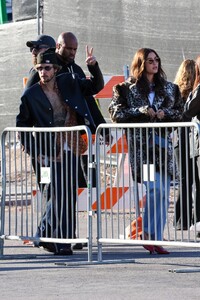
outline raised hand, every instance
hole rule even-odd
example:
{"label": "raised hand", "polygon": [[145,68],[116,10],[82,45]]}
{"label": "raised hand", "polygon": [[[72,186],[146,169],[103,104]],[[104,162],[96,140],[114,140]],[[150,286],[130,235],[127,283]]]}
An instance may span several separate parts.
{"label": "raised hand", "polygon": [[96,61],[96,57],[94,56],[93,55],[93,47],[89,49],[88,44],[86,47],[86,64],[89,65],[95,65]]}

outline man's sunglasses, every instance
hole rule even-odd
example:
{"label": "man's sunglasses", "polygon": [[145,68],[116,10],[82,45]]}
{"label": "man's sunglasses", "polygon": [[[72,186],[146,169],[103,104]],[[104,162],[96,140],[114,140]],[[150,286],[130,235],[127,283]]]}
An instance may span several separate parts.
{"label": "man's sunglasses", "polygon": [[42,66],[36,68],[36,70],[40,72],[44,70],[46,71],[50,71],[53,67],[54,66],[49,66],[41,67]]}
{"label": "man's sunglasses", "polygon": [[45,45],[39,45],[31,47],[30,48],[30,52],[34,51],[33,50],[38,52],[39,50],[45,48],[43,49],[48,49],[49,47]]}

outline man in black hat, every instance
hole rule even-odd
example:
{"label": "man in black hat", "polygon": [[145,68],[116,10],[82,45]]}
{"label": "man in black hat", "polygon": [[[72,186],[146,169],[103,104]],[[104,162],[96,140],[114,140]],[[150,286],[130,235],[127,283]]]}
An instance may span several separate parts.
{"label": "man in black hat", "polygon": [[[90,66],[92,77],[90,79],[80,79],[77,75],[68,73],[57,76],[56,75],[60,68],[57,62],[55,52],[49,49],[43,53],[39,53],[37,57],[37,63],[35,67],[38,72],[40,79],[38,83],[25,90],[21,98],[20,111],[16,119],[16,126],[21,127],[60,127],[69,126],[69,124],[78,125],[88,125],[93,131],[96,126],[94,121],[95,115],[88,107],[85,97],[87,95],[92,95],[97,93],[104,87],[103,77],[96,60],[92,54],[91,50],[87,48],[86,55],[86,63]],[[72,139],[66,139],[66,134],[62,139],[55,135],[46,133],[49,138],[44,134],[33,137],[29,141],[29,136],[22,132],[20,136],[21,142],[26,151],[32,156],[37,157],[41,166],[45,166],[45,158],[53,160],[55,166],[51,168],[52,178],[51,183],[52,187],[50,191],[54,191],[53,212],[54,217],[51,223],[54,232],[56,231],[59,238],[72,238],[74,234],[75,209],[76,190],[77,184],[76,164],[77,162],[76,157],[77,153],[70,141]],[[58,243],[54,244],[47,243],[46,249],[51,251],[58,255],[72,255],[71,245]],[[63,147],[61,140],[67,143],[67,152]],[[67,199],[62,199],[64,194]]]}
{"label": "man in black hat", "polygon": [[39,76],[37,71],[34,67],[36,64],[37,60],[37,56],[38,54],[43,52],[50,48],[53,50],[57,49],[56,48],[56,43],[52,36],[46,35],[39,35],[36,39],[35,41],[27,41],[26,44],[30,49],[30,51],[32,55],[33,68],[30,69],[28,80],[27,80],[25,88],[27,88],[39,81]]}
{"label": "man in black hat", "polygon": [[[64,32],[59,35],[56,44],[55,42],[50,36],[45,36],[49,39],[42,40],[42,44],[40,38],[38,38],[40,47],[45,43],[52,49],[55,44],[56,50],[56,56],[58,65],[62,67],[57,73],[57,75],[64,73],[78,74],[80,78],[87,78],[81,67],[75,63],[75,58],[78,47],[78,41],[75,35],[71,32]],[[91,112],[93,112],[95,125],[92,129],[92,133],[95,134],[95,129],[98,125],[106,122],[93,96],[86,96],[87,104]],[[79,161],[79,187],[87,187],[86,180],[85,180],[87,172],[87,155],[81,155]],[[40,80],[39,75],[35,68],[32,68],[30,72],[28,80],[26,86],[28,88]],[[98,72],[99,68],[97,63],[92,65],[87,65],[90,73],[94,71]],[[96,177],[95,170],[93,170],[92,182],[92,186],[95,187],[96,185]],[[105,142],[109,142],[109,130],[105,129]],[[82,244],[79,243],[74,245],[73,249],[82,249]],[[35,43],[34,41],[28,41],[27,44],[28,47],[32,47]],[[42,52],[47,49],[39,48],[38,51]],[[36,51],[32,51],[32,55],[34,55]],[[95,58],[91,52],[91,55],[95,61]],[[40,180],[40,178],[37,179]]]}
{"label": "man in black hat", "polygon": [[[55,52],[56,47],[56,43],[53,37],[52,37],[48,35],[41,34],[43,35],[38,35],[36,39],[34,40],[30,40],[26,42],[26,46],[29,47],[30,51],[32,55],[32,59],[33,67],[30,69],[28,78],[25,86],[25,90],[41,80],[40,79],[39,74],[35,67],[35,66],[37,62],[37,55],[44,52],[49,49],[50,49]],[[36,175],[38,185],[42,193],[43,191],[44,185],[40,185],[41,177],[40,179],[40,174],[39,169],[40,171],[40,165],[38,161],[33,156],[32,161],[32,165]],[[37,229],[36,236],[40,237],[40,233]],[[46,212],[43,217],[47,218]],[[38,243],[34,243],[36,247],[37,246],[39,245]],[[61,67],[58,67],[57,71],[59,71]],[[41,227],[42,225],[42,220],[40,225]],[[48,209],[50,215],[50,208],[49,210]]]}

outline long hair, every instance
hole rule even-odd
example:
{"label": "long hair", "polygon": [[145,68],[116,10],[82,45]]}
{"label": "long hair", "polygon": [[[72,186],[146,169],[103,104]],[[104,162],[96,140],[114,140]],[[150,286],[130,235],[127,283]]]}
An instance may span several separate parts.
{"label": "long hair", "polygon": [[200,55],[196,58],[196,62],[195,71],[196,72],[194,85],[193,88],[193,90],[199,85],[200,81]]}
{"label": "long hair", "polygon": [[158,71],[154,76],[155,91],[160,91],[162,88],[167,77],[161,66],[161,61],[159,56],[156,51],[150,48],[140,48],[135,54],[132,61],[130,71],[131,75],[135,80],[137,85],[140,89],[142,93],[147,94],[148,94],[150,90],[149,83],[146,76],[145,63],[146,60],[149,54],[149,53],[153,52],[159,59]]}
{"label": "long hair", "polygon": [[195,80],[196,69],[195,68],[196,64],[194,60],[190,59],[185,59],[181,64],[179,67],[175,77],[174,83],[178,85],[181,95],[182,99],[185,101],[186,101],[189,94],[193,89],[194,84]]}

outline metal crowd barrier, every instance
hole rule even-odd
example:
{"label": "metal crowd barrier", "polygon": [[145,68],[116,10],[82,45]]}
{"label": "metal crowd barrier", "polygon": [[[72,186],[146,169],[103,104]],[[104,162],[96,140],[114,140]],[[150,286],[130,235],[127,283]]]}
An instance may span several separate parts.
{"label": "metal crowd barrier", "polygon": [[[147,245],[168,246],[191,247],[200,247],[200,223],[197,219],[196,215],[200,200],[199,187],[199,178],[195,181],[196,172],[199,167],[198,157],[194,152],[195,137],[199,137],[199,126],[194,122],[188,123],[115,124],[103,124],[98,127],[96,133],[96,157],[97,181],[97,200],[98,204],[97,217],[97,226],[98,260],[102,261],[103,246],[110,244],[123,245]],[[159,157],[160,164],[157,171],[167,175],[167,163],[168,159],[166,149],[167,138],[163,143],[161,136],[168,137],[172,145],[171,149],[172,161],[172,174],[170,180],[170,185],[169,204],[167,195],[165,195],[165,203],[160,202],[160,210],[162,211],[164,203],[167,207],[167,215],[163,238],[158,241],[156,229],[154,238],[144,236],[144,224],[143,219],[145,211],[146,196],[150,193],[149,185],[144,185],[145,181],[153,182],[154,196],[154,210],[156,209],[156,186],[154,162]],[[132,146],[131,154],[133,158],[133,163],[137,164],[136,152],[139,148],[141,153],[146,152],[146,165],[140,159],[140,175],[137,170],[131,171],[130,150]],[[105,134],[105,129],[110,131],[109,135],[113,138],[113,144],[109,147],[101,143],[102,138],[101,133]],[[191,219],[191,213],[194,217],[190,225],[188,221],[187,228],[184,228],[183,221],[183,209],[186,209],[187,220]],[[185,199],[181,189],[179,189],[184,183],[186,186],[186,204],[183,200]],[[149,204],[148,202],[148,234],[151,218]],[[180,225],[178,226],[174,216],[180,214]],[[189,186],[188,188],[191,177],[194,183],[189,191]],[[192,192],[192,214],[189,201]],[[180,193],[180,202],[178,208],[177,201],[178,193]],[[149,147],[152,147],[153,157],[150,157]],[[136,144],[136,136],[140,137],[138,142]],[[165,191],[162,191],[160,185],[161,197]],[[178,136],[179,147],[176,146]],[[195,157],[190,159],[190,154]],[[153,142],[149,139],[150,134]],[[154,218],[157,213],[154,211]],[[185,182],[183,179],[185,174]]]}
{"label": "metal crowd barrier", "polygon": [[[2,185],[0,235],[0,254],[3,255],[4,251],[4,240],[19,240],[25,243],[30,242],[47,244],[52,243],[62,243],[66,244],[87,243],[88,248],[88,261],[92,261],[92,215],[91,210],[92,188],[92,171],[93,165],[91,148],[92,140],[92,136],[88,127],[84,126],[65,128],[6,128],[3,133],[1,141],[2,163]],[[84,153],[87,158],[83,167],[82,157],[78,155],[86,145],[88,146]],[[80,205],[79,196],[80,189],[85,191],[84,197],[86,203]],[[71,222],[66,221],[70,218]]]}
{"label": "metal crowd barrier", "polygon": [[[96,131],[95,148],[92,144],[93,139],[90,130],[84,126],[65,128],[7,128],[3,131],[1,142],[2,162],[1,167],[2,183],[0,237],[0,255],[4,256],[4,240],[10,240],[29,241],[37,243],[88,243],[88,262],[93,260],[93,247],[97,242],[98,256],[98,261],[102,262],[103,246],[108,245],[132,245],[136,246],[147,245],[190,247],[200,247],[199,240],[200,224],[197,215],[199,207],[199,181],[194,180],[198,166],[198,154],[194,153],[195,138],[199,139],[199,126],[195,123],[123,124],[108,124],[100,125]],[[166,195],[167,217],[162,240],[158,239],[156,229],[154,239],[144,237],[144,228],[143,219],[145,211],[146,197],[150,193],[149,186],[143,184],[147,179],[155,185],[156,181],[154,180],[155,170],[153,166],[154,160],[159,158],[163,163],[159,165],[159,172],[167,173],[166,138],[164,144],[160,136],[169,137],[172,144],[172,172],[170,186],[169,204]],[[72,169],[72,151],[67,150],[74,143],[73,151],[79,151],[79,133],[84,134],[88,144],[88,150],[84,153],[87,160],[87,167],[83,168],[81,156],[75,155],[75,164]],[[138,148],[148,154],[148,148],[152,148],[153,157],[147,156],[146,164],[140,163],[140,175],[137,170],[131,172],[130,148],[135,159],[131,162],[137,163],[136,152]],[[192,212],[193,218],[185,229],[183,222],[183,213],[185,209],[188,221],[191,217],[191,207],[190,200],[192,194]],[[59,216],[65,214],[70,215],[73,226],[70,232],[69,223]],[[71,183],[67,187],[72,192],[69,200],[65,186],[67,181]],[[186,203],[184,203],[185,196],[179,187],[186,184]],[[178,212],[181,217],[179,227],[174,220]],[[109,129],[110,145],[105,144],[106,135]],[[60,197],[55,182],[60,182],[61,192]],[[97,213],[97,223],[93,223],[93,212]],[[60,173],[55,172],[59,165],[64,167]],[[93,186],[94,170],[96,166],[96,182]],[[141,137],[139,144],[134,142],[137,135]],[[36,236],[37,228],[41,229],[40,236]],[[177,199],[180,190],[180,202],[178,208]],[[190,190],[189,188],[191,178],[194,182]],[[178,135],[179,147],[175,147]],[[45,231],[41,225],[41,219],[44,223]],[[152,219],[149,212],[148,222]],[[61,199],[59,207],[57,198]],[[43,153],[42,158],[38,153]],[[190,154],[195,157],[190,159]],[[151,132],[151,140],[148,138]],[[184,141],[180,141],[184,135]],[[65,140],[69,140],[66,146]],[[66,233],[62,232],[65,227]],[[162,196],[164,191],[160,190]],[[56,174],[60,174],[58,179]],[[86,179],[86,183],[81,179]],[[75,184],[69,178],[74,180]]]}

